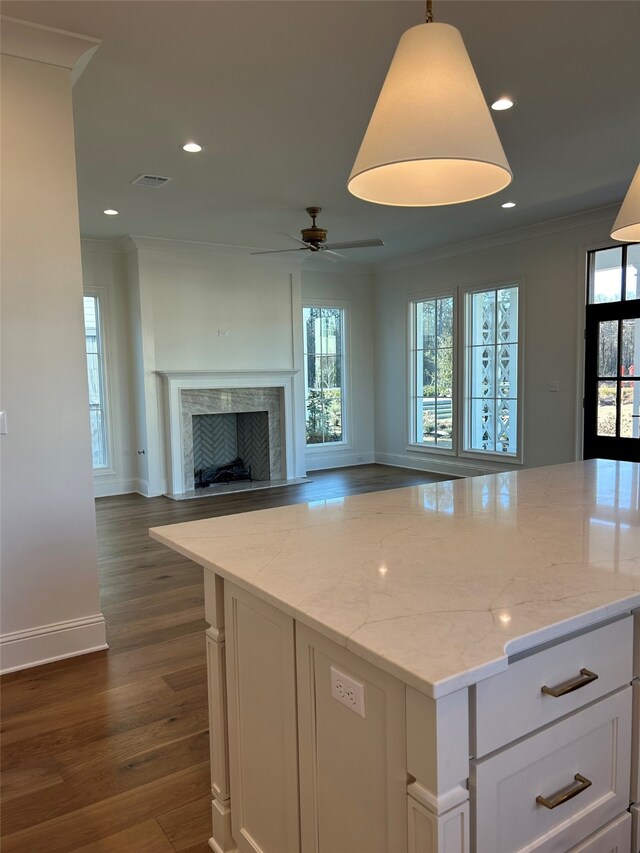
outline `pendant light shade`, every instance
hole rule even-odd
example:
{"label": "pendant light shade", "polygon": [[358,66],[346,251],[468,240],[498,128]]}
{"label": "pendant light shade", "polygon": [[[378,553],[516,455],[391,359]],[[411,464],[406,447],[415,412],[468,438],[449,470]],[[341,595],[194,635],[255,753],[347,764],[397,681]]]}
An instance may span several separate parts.
{"label": "pendant light shade", "polygon": [[374,203],[397,206],[430,206],[460,203],[490,195],[506,187],[512,181],[512,174],[489,111],[459,31],[450,25],[430,22],[413,27],[401,37],[348,182],[348,189],[355,196]]}
{"label": "pendant light shade", "polygon": [[640,165],[639,165],[627,193],[614,224],[611,234],[612,238],[620,241],[629,242],[633,242],[640,241]]}

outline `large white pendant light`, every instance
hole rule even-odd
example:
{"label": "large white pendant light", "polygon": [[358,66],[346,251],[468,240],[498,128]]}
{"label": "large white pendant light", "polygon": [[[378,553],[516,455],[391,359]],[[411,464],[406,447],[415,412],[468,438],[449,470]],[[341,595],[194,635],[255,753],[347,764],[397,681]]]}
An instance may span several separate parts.
{"label": "large white pendant light", "polygon": [[615,221],[611,235],[613,239],[626,242],[633,242],[640,241],[640,165],[639,165]]}
{"label": "large white pendant light", "polygon": [[348,190],[357,197],[376,203],[397,206],[430,206],[460,203],[490,195],[506,187],[512,181],[512,173],[459,31],[453,26],[431,22],[430,0],[427,4],[427,23],[410,28],[401,38],[370,121],[348,182]]}

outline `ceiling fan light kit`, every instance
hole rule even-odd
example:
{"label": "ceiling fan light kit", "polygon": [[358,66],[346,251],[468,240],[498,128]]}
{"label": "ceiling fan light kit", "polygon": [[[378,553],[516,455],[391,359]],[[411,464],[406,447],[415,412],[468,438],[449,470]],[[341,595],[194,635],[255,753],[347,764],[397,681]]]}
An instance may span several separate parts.
{"label": "ceiling fan light kit", "polygon": [[633,242],[640,241],[640,164],[639,164],[614,224],[611,234],[611,238],[624,242]]}
{"label": "ceiling fan light kit", "polygon": [[300,230],[303,242],[307,243],[312,249],[317,251],[322,243],[326,242],[327,234],[327,230],[316,225],[316,218],[321,211],[321,207],[309,207],[305,209],[312,219],[312,226]]}
{"label": "ceiling fan light kit", "polygon": [[459,31],[453,26],[432,22],[428,3],[426,23],[413,27],[404,33],[400,40],[363,140],[348,182],[348,189],[353,195],[370,202],[394,206],[433,206],[455,204],[488,196],[505,188],[512,181],[512,174],[490,113]]}

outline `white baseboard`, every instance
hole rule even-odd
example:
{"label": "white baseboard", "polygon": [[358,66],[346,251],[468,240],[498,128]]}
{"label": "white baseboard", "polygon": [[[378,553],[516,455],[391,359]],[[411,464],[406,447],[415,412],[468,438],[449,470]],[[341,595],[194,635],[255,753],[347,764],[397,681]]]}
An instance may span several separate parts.
{"label": "white baseboard", "polygon": [[321,452],[308,452],[305,457],[305,462],[307,471],[322,470],[368,464],[374,463],[374,457],[373,453],[365,453],[354,451],[323,451]]}
{"label": "white baseboard", "polygon": [[167,480],[165,479],[159,480],[156,484],[151,485],[148,480],[142,480],[138,479],[134,481],[134,486],[133,490],[145,497],[155,497],[167,494],[168,488]]}
{"label": "white baseboard", "polygon": [[118,480],[110,482],[101,482],[94,478],[94,498],[134,493],[138,491],[138,480],[131,478],[130,479]]}
{"label": "white baseboard", "polygon": [[444,457],[437,459],[415,454],[375,453],[375,462],[379,464],[447,475],[454,477],[468,477],[496,473],[497,469],[488,467],[455,457]]}
{"label": "white baseboard", "polygon": [[41,626],[31,629],[0,635],[0,673],[3,674],[101,650],[107,649],[105,620],[101,613],[92,616]]}

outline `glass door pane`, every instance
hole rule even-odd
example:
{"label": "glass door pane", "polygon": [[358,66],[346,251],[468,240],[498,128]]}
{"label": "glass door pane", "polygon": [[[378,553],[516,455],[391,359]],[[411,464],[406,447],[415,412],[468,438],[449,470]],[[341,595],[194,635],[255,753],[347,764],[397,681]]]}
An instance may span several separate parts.
{"label": "glass door pane", "polygon": [[637,296],[638,243],[590,253],[588,294],[590,301],[586,308],[585,354],[584,433],[584,456],[636,461],[640,461],[640,378],[636,373],[640,359],[640,300]]}

